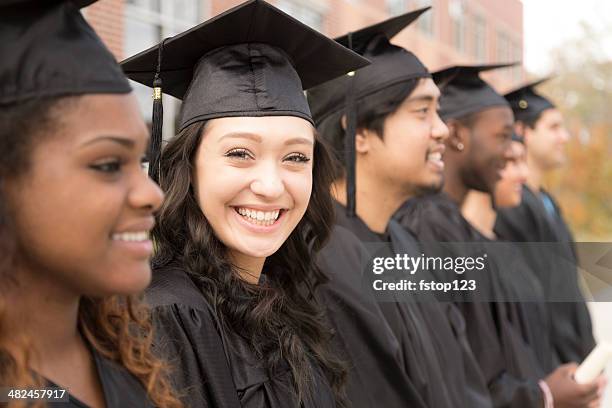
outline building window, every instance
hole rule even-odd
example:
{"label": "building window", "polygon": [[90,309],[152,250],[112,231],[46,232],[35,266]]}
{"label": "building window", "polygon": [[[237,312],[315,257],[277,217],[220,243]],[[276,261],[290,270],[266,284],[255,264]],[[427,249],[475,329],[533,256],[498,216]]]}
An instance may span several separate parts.
{"label": "building window", "polygon": [[511,62],[511,54],[510,41],[508,35],[502,31],[497,31],[496,57],[497,61],[502,62]]}
{"label": "building window", "polygon": [[415,5],[415,9],[419,9],[425,7],[431,6],[433,8],[426,12],[417,19],[416,24],[418,30],[429,37],[433,37],[434,33],[434,14],[436,9],[434,0],[416,0]]}
{"label": "building window", "polygon": [[298,20],[314,29],[321,31],[322,29],[324,19],[321,11],[308,5],[308,3],[288,0],[278,0],[276,4],[277,7]]}
{"label": "building window", "polygon": [[475,15],[473,22],[473,42],[472,44],[473,56],[476,61],[480,63],[486,61],[486,45],[487,47],[486,38],[486,21],[482,16]]}
{"label": "building window", "polygon": [[160,12],[161,5],[160,0],[126,0],[126,5],[129,7],[136,7],[142,10],[153,11]]}
{"label": "building window", "polygon": [[386,6],[388,14],[393,15],[398,15],[404,13],[407,9],[407,7],[406,0],[386,0]]}
{"label": "building window", "polygon": [[[514,50],[513,54],[514,54],[512,61],[514,62],[518,62],[523,60],[523,54],[521,45],[519,43],[515,43],[514,46],[513,50]],[[516,82],[520,82],[522,79],[522,69],[521,65],[517,65],[517,66],[513,68],[513,80]]]}
{"label": "building window", "polygon": [[461,52],[465,52],[465,7],[462,0],[452,0],[449,2],[448,9],[449,15],[451,19],[451,24],[452,44],[457,51]]}
{"label": "building window", "polygon": [[[133,55],[159,43],[164,38],[172,36],[188,29],[201,22],[201,0],[176,0],[172,1],[150,0],[126,0],[125,21],[124,53],[126,57]],[[164,139],[172,136],[175,131],[175,117],[181,102],[165,94],[164,99]],[[151,89],[134,81],[130,81],[140,105],[144,120],[149,124],[152,113],[152,104]]]}

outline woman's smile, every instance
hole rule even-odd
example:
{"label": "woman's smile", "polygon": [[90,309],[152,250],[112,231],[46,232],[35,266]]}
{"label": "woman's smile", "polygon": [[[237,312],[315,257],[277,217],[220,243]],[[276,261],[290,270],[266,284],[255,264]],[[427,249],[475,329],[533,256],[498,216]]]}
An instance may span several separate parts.
{"label": "woman's smile", "polygon": [[259,233],[270,233],[278,230],[283,221],[284,217],[288,210],[281,207],[267,209],[259,208],[252,206],[231,206],[234,214],[242,226],[252,232]]}

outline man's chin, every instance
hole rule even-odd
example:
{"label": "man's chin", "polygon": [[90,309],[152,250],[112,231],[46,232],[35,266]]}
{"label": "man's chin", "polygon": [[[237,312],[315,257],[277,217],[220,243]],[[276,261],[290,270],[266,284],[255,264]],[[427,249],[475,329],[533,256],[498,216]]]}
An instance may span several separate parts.
{"label": "man's chin", "polygon": [[413,196],[421,196],[439,193],[443,187],[443,179],[439,180],[439,181],[426,184],[419,185],[413,186]]}

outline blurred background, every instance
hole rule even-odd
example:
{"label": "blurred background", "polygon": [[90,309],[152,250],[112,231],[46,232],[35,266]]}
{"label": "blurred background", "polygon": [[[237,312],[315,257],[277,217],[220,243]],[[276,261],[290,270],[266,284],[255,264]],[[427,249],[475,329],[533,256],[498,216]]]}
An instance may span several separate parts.
{"label": "blurred background", "polygon": [[[502,93],[528,80],[554,74],[554,79],[542,85],[539,90],[552,99],[565,114],[566,123],[573,137],[568,145],[568,164],[546,180],[546,186],[558,199],[578,241],[612,242],[612,0],[456,0],[268,0],[273,4],[310,26],[331,36],[336,36],[382,20],[388,17],[426,6],[433,6],[431,10],[395,38],[394,42],[414,52],[432,71],[454,64],[467,64],[522,61],[520,66],[489,73],[486,77]],[[84,14],[119,60],[128,57],[242,2],[238,0],[102,0],[84,10]],[[598,340],[612,341],[612,303],[590,303]],[[164,138],[174,136],[176,115],[181,102],[167,95],[164,100]],[[134,83],[144,118],[151,121],[151,89]],[[604,407],[612,408],[612,395],[608,395]]]}
{"label": "blurred background", "polygon": [[[331,36],[336,36],[400,13],[431,5],[432,9],[395,38],[394,42],[409,49],[419,56],[432,71],[453,64],[522,61],[522,66],[489,73],[487,77],[502,93],[527,80],[552,74],[556,77],[539,89],[555,101],[565,114],[566,120],[573,137],[568,147],[569,165],[547,179],[547,187],[558,197],[579,241],[612,241],[612,202],[607,197],[612,190],[612,121],[612,26],[612,2],[607,0],[478,0],[269,0],[275,5],[307,24]],[[84,10],[85,15],[120,61],[237,4],[242,0],[102,0]],[[175,118],[181,102],[168,97],[164,101],[165,117],[165,138],[174,135]],[[150,89],[136,84],[144,118],[151,117]]]}

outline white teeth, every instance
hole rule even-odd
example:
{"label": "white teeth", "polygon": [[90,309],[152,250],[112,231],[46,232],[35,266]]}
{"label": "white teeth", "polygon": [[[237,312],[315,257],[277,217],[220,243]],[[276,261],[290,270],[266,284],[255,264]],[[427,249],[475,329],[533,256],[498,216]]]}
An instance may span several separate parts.
{"label": "white teeth", "polygon": [[131,232],[117,233],[112,235],[112,240],[122,241],[127,242],[140,242],[145,241],[149,239],[149,234],[146,230],[141,232]]}
{"label": "white teeth", "polygon": [[428,155],[428,160],[435,161],[441,161],[442,159],[442,154],[439,152],[433,152]]}
{"label": "white teeth", "polygon": [[257,225],[263,225],[268,226],[273,224],[277,220],[281,210],[269,211],[262,211],[252,210],[245,208],[239,207],[241,208],[237,208],[237,212],[250,222]]}

